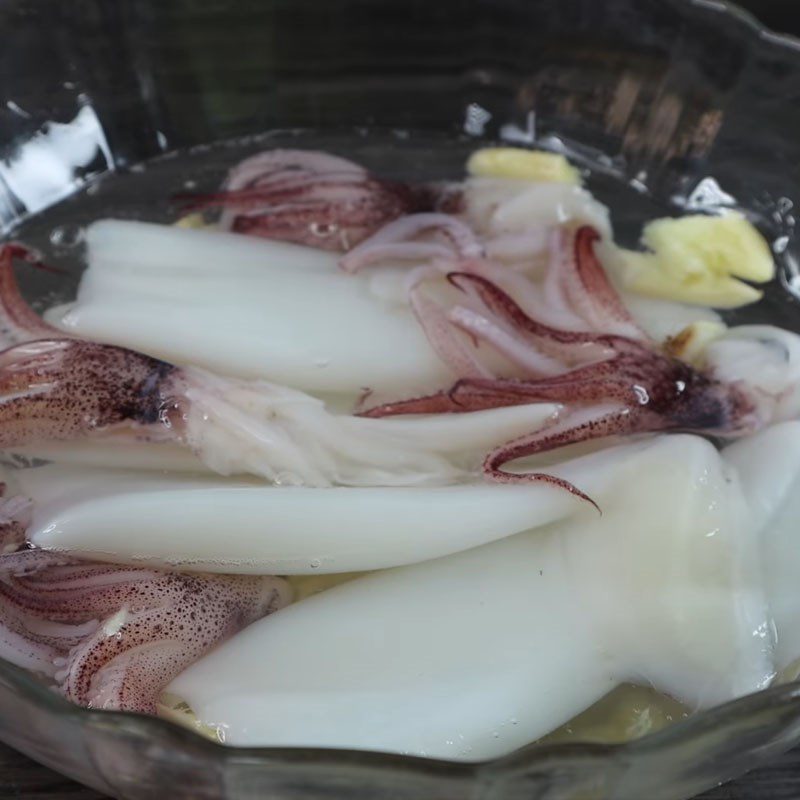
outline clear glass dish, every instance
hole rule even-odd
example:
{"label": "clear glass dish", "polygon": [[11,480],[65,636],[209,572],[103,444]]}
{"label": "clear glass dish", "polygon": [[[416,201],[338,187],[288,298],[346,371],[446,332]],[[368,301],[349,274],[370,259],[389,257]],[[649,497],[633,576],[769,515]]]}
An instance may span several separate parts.
{"label": "clear glass dish", "polygon": [[[68,217],[72,194],[95,187],[104,172],[122,173],[141,162],[178,149],[195,153],[208,144],[280,129],[313,131],[345,140],[374,134],[395,139],[399,174],[415,166],[404,152],[405,138],[447,137],[461,154],[481,142],[501,139],[567,150],[593,167],[595,180],[628,186],[627,202],[617,209],[619,237],[631,239],[648,208],[697,208],[725,202],[721,187],[749,211],[772,240],[782,272],[760,310],[777,324],[800,330],[800,274],[793,205],[800,195],[800,42],[769,33],[743,12],[718,0],[346,0],[324,3],[311,0],[152,0],[55,2],[10,0],[0,6],[0,24],[7,33],[0,61],[0,231],[11,232],[22,222],[35,233],[39,213],[60,200]],[[170,798],[291,799],[327,797],[415,798],[679,800],[747,770],[800,742],[800,685],[780,686],[684,721],[629,745],[532,745],[490,764],[460,764],[372,753],[299,749],[233,749],[217,745],[162,720],[74,708],[19,669],[0,663],[0,739],[63,773],[121,799],[151,798],[168,787]],[[41,299],[47,288],[34,273],[25,288]]]}

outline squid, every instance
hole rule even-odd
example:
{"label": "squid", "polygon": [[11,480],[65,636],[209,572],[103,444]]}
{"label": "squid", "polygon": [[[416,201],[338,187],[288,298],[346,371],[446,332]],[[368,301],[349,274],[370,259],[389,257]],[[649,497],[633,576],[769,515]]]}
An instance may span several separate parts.
{"label": "squid", "polygon": [[[167,475],[142,470],[93,468],[72,464],[52,464],[8,471],[3,478],[16,495],[33,502],[26,539],[44,550],[100,561],[173,570],[236,574],[316,575],[383,569],[439,558],[563,519],[592,513],[569,494],[544,484],[532,486],[498,486],[475,480],[445,486],[317,488],[270,486],[254,480],[174,473]],[[551,466],[551,473],[582,487],[601,503],[606,496],[609,479],[619,468],[624,451],[608,448]],[[236,531],[236,536],[220,537],[220,530]]]}
{"label": "squid", "polygon": [[[424,214],[397,220],[343,257],[342,268],[355,272],[375,264],[370,247],[385,255],[387,247],[416,249],[420,231],[447,227],[439,246],[451,252],[434,252],[405,281],[414,310],[437,358],[459,377],[447,390],[367,407],[358,417],[331,412],[323,401],[286,386],[225,377],[194,367],[182,367],[126,348],[64,337],[26,311],[12,282],[11,251],[1,265],[8,289],[2,301],[18,340],[31,337],[0,354],[0,410],[6,421],[0,428],[0,448],[7,449],[127,430],[135,437],[187,446],[211,470],[224,474],[252,474],[282,485],[414,485],[451,482],[471,473],[476,447],[502,432],[464,412],[494,413],[521,406],[516,428],[506,443],[490,442],[482,472],[493,481],[546,480],[588,501],[589,496],[567,481],[539,471],[519,475],[503,468],[513,460],[608,436],[685,430],[725,437],[741,436],[785,416],[785,405],[797,404],[799,337],[782,332],[786,367],[777,376],[762,376],[765,360],[751,359],[751,374],[728,380],[717,376],[731,367],[723,345],[716,349],[718,363],[701,371],[672,356],[648,337],[617,295],[594,251],[599,234],[588,226],[556,233],[551,267],[540,287],[483,259],[480,242],[465,224],[442,215]],[[505,378],[481,349],[453,338],[454,329],[497,352],[519,372]],[[426,280],[446,274],[452,295],[433,299],[422,294]],[[540,321],[519,304],[546,306],[566,321],[562,327]],[[770,351],[761,333],[749,343],[759,351]],[[465,415],[463,424],[449,424],[448,415]],[[731,342],[748,338],[747,330],[731,334]],[[413,436],[411,415],[422,415]]]}
{"label": "squid", "polygon": [[[437,390],[463,374],[450,368],[429,345],[421,321],[430,319],[423,306],[431,306],[430,291],[447,291],[443,276],[408,289],[420,276],[405,241],[386,243],[397,256],[367,268],[338,270],[336,254],[294,244],[207,230],[193,230],[129,221],[103,220],[92,224],[85,233],[88,262],[75,301],[49,310],[44,317],[65,334],[137,350],[172,363],[191,364],[225,376],[248,379],[263,379],[350,404],[367,387],[384,398]],[[447,240],[438,232],[443,224],[471,243],[466,252],[491,252],[491,244],[475,236],[466,224],[449,214],[416,214],[385,226],[380,235],[397,235],[397,226],[413,224],[428,241],[415,242],[412,252],[445,254],[451,271],[457,267]],[[637,323],[658,341],[700,318],[718,319],[713,312],[628,295],[624,302],[635,311]],[[524,305],[540,296],[528,280],[514,278],[514,269],[505,264],[491,273],[519,301],[529,312],[541,316],[550,310],[546,303],[531,307]],[[544,321],[564,326],[564,313],[557,308]],[[468,337],[460,335],[461,347],[468,355],[472,347]],[[504,367],[499,357],[492,364],[496,370]]]}
{"label": "squid", "polygon": [[394,270],[376,270],[353,278],[340,273],[333,253],[293,244],[212,231],[188,230],[138,222],[103,220],[90,225],[86,234],[88,262],[75,302],[49,310],[45,318],[65,335],[126,347],[177,364],[190,364],[225,376],[250,380],[262,379],[319,395],[344,397],[349,403],[367,387],[389,394],[417,387],[423,390],[442,386],[455,377],[430,349],[402,293],[388,288]]}
{"label": "squid", "polygon": [[[14,276],[14,260],[26,252],[16,244],[0,250],[0,313],[7,349],[0,354],[0,449],[62,458],[70,443],[84,441],[76,456],[112,464],[132,454],[140,464],[163,470],[162,456],[181,469],[208,470],[225,475],[251,474],[280,485],[329,486],[404,486],[445,484],[464,479],[475,471],[475,456],[499,435],[514,435],[542,423],[556,412],[555,404],[539,403],[515,409],[501,409],[471,418],[449,419],[438,415],[414,420],[371,420],[329,410],[323,400],[282,385],[224,377],[196,367],[182,367],[129,349],[71,337],[43,321],[24,302]],[[181,449],[195,461],[181,457]]]}
{"label": "squid", "polygon": [[[404,187],[370,176],[364,168],[333,155],[279,149],[254,156],[233,169],[220,193],[186,201],[220,208],[220,224],[213,230],[186,230],[169,226],[109,220],[94,222],[87,230],[88,265],[76,301],[49,313],[50,322],[72,335],[138,350],[176,364],[190,363],[231,377],[262,378],[313,393],[357,395],[366,387],[390,397],[439,389],[456,377],[427,345],[417,322],[425,296],[404,291],[407,267],[435,255],[447,258],[452,235],[467,255],[482,256],[512,270],[541,270],[550,258],[550,230],[572,222],[590,224],[610,239],[609,211],[578,185],[473,177],[456,184],[426,184]],[[625,297],[639,320],[657,340],[702,316],[715,316],[708,310],[690,312],[678,304]],[[344,253],[343,266],[364,237],[395,235],[405,227],[404,239],[387,242],[381,256],[387,264],[346,281],[336,273],[336,253]],[[366,227],[359,208],[382,209]],[[399,202],[398,196],[434,199],[430,202]],[[540,303],[535,315],[544,321],[549,306]],[[412,244],[407,233],[410,226],[417,230]]]}
{"label": "squid", "polygon": [[[492,413],[465,426],[444,424],[435,416],[416,424],[388,425],[328,411],[321,400],[267,382],[238,382],[192,368],[181,368],[122,348],[70,339],[47,339],[16,345],[0,354],[0,448],[7,450],[108,435],[156,445],[174,443],[190,449],[208,469],[223,475],[248,474],[257,476],[278,485],[320,487],[336,485],[365,486],[405,486],[452,483],[473,472],[472,450],[496,436],[498,431],[480,423],[495,420],[507,431],[541,423],[554,412],[553,404],[536,404],[513,415]],[[159,450],[151,452],[151,465],[156,458]]]}
{"label": "squid", "polygon": [[[59,320],[58,333],[25,308],[13,283],[12,257],[21,251],[8,247],[0,258],[6,292],[0,298],[16,345],[0,355],[1,448],[8,449],[126,431],[135,439],[186,446],[209,468],[221,474],[253,474],[279,484],[316,486],[430,484],[456,481],[475,468],[468,454],[480,444],[467,422],[460,426],[463,441],[444,436],[446,416],[523,407],[531,426],[489,446],[482,473],[495,482],[546,480],[588,501],[589,496],[567,481],[539,471],[520,474],[504,468],[510,462],[569,445],[615,436],[680,430],[732,438],[757,430],[780,416],[799,384],[791,370],[785,372],[782,386],[720,376],[729,361],[700,370],[676,358],[650,338],[609,282],[595,249],[601,234],[588,224],[551,230],[548,267],[540,283],[489,260],[487,244],[464,219],[435,211],[407,214],[408,209],[342,255],[340,267],[351,276],[328,275],[324,260],[309,263],[296,286],[309,282],[318,301],[340,305],[337,298],[312,281],[331,279],[330,286],[346,287],[385,261],[415,264],[402,281],[423,342],[407,341],[438,364],[441,372],[423,370],[426,380],[446,385],[446,374],[456,377],[447,389],[395,401],[373,403],[369,392],[359,417],[331,412],[323,401],[281,384],[216,374],[128,348],[65,337],[92,334],[92,325],[70,324],[81,311],[68,311]],[[364,188],[361,169],[327,156],[278,151],[245,163],[232,183],[301,195],[335,185]],[[81,293],[91,299],[106,278],[123,281],[130,272],[111,261],[109,270],[89,274]],[[418,440],[408,436],[411,415],[425,415],[417,427]],[[356,286],[347,314],[369,307],[354,299],[362,289]],[[186,286],[187,270],[178,261],[174,279]],[[798,349],[795,336],[785,351],[790,362]],[[154,327],[140,321],[127,328],[145,332]],[[443,441],[431,448],[425,430]],[[91,247],[102,247],[104,234],[99,231]],[[360,358],[350,358],[355,368],[368,371]],[[405,430],[387,418],[401,416]],[[112,295],[129,296],[119,284]],[[286,337],[277,340],[276,350],[285,349]],[[298,260],[286,244],[284,256]],[[118,309],[110,310],[119,326]],[[433,282],[437,295],[426,293]]]}
{"label": "squid", "polygon": [[[476,359],[469,373],[444,390],[429,395],[376,405],[361,413],[372,419],[399,415],[461,413],[539,402],[562,404],[564,410],[540,429],[490,450],[483,463],[484,474],[498,482],[541,480],[554,482],[588,501],[589,497],[577,488],[541,472],[516,473],[503,468],[511,461],[542,454],[561,447],[614,436],[679,431],[734,438],[754,432],[775,419],[786,419],[786,406],[797,407],[797,368],[800,338],[777,329],[769,334],[785,343],[782,356],[793,365],[778,376],[765,374],[755,355],[746,363],[770,386],[750,384],[742,374],[729,378],[738,358],[725,357],[725,346],[712,351],[723,358],[707,370],[699,370],[673,356],[643,333],[616,293],[594,251],[600,233],[587,225],[567,233],[566,260],[554,262],[539,299],[531,285],[520,295],[566,312],[569,328],[542,321],[527,312],[498,283],[482,262],[472,263],[461,253],[455,253],[466,269],[446,272],[449,282],[467,298],[467,303],[434,309],[440,329],[442,321],[500,352],[525,372],[524,377],[505,378],[494,375]],[[380,252],[383,245],[380,233],[346,256],[344,266],[371,262],[370,247]],[[734,331],[732,341],[747,340],[763,359],[764,339],[754,339],[752,329]],[[435,350],[454,366],[462,362],[461,355],[434,341]],[[515,275],[517,285],[525,279]]]}
{"label": "squid", "polygon": [[188,211],[220,210],[218,228],[226,231],[307,245],[315,248],[337,252],[347,252],[391,221],[412,214],[439,211],[462,216],[473,228],[492,237],[492,254],[504,260],[530,257],[545,249],[541,228],[531,232],[531,218],[552,226],[570,220],[581,220],[610,233],[609,212],[584,189],[576,185],[473,176],[462,183],[405,183],[381,179],[353,161],[323,152],[286,149],[264,151],[240,162],[230,171],[219,193],[177,195],[175,201]]}
{"label": "squid", "polygon": [[158,698],[165,685],[189,664],[249,624],[289,603],[292,591],[284,580],[271,577],[188,574],[97,563],[29,547],[22,540],[30,511],[21,497],[5,499],[0,510],[4,551],[0,558],[0,657],[47,678],[67,699],[86,707],[156,713]]}
{"label": "squid", "polygon": [[220,192],[196,195],[180,195],[175,198],[191,211],[221,208],[220,228],[224,230],[303,244],[324,250],[343,251],[351,248],[391,220],[413,212],[432,209],[438,201],[433,187],[419,186],[377,178],[362,167],[346,159],[322,152],[278,149],[263,152],[241,162],[230,173]]}
{"label": "squid", "polygon": [[[798,656],[797,534],[797,487],[800,480],[800,423],[788,422],[736,443],[731,458],[700,437],[681,434],[622,445],[607,485],[599,495],[605,514],[575,516],[452,556],[360,577],[301,601],[266,621],[258,622],[178,676],[167,689],[187,702],[203,724],[220,727],[231,745],[358,748],[468,761],[502,757],[554,730],[624,682],[646,683],[696,711],[766,687],[779,669]],[[775,470],[758,470],[787,448],[791,451],[777,459],[790,473],[775,483]],[[789,560],[789,565],[777,572],[761,571],[761,558]],[[748,475],[739,475],[739,464],[750,465]]]}
{"label": "squid", "polygon": [[[215,645],[256,620],[291,602],[289,584],[274,577],[185,574],[133,566],[125,567],[89,561],[35,547],[28,538],[36,507],[27,496],[16,494],[0,500],[0,657],[47,677],[67,699],[88,707],[155,713],[159,695],[169,680]],[[4,389],[3,404],[5,440],[69,440],[98,428],[123,424],[146,427],[162,419],[160,386],[174,368],[134,353],[106,349],[73,339],[38,339],[57,333],[23,302],[13,274],[13,259],[19,256],[38,266],[39,256],[16,245],[5,245],[0,252],[0,338],[9,348],[1,354]]]}
{"label": "squid", "polygon": [[[578,187],[518,191],[507,184],[420,188],[381,180],[351,162],[322,154],[279,151],[255,157],[234,170],[220,194],[189,199],[191,209],[221,209],[220,232],[180,231],[138,223],[100,222],[87,233],[90,263],[76,302],[40,318],[23,302],[14,277],[15,260],[41,267],[41,258],[16,244],[0,248],[0,443],[12,461],[65,452],[88,462],[192,471],[182,477],[50,466],[7,476],[16,491],[0,504],[0,655],[39,672],[79,705],[153,712],[163,688],[190,701],[205,723],[227,726],[233,743],[370,747],[470,759],[499,755],[552,729],[620,682],[643,677],[697,708],[766,686],[776,667],[769,615],[789,593],[761,582],[755,536],[774,500],[744,498],[737,474],[708,442],[680,431],[733,439],[800,414],[800,337],[770,328],[736,328],[709,345],[702,367],[681,361],[617,292],[602,268],[607,219]],[[262,573],[305,574],[388,568],[262,620],[291,599],[287,583]],[[638,439],[554,465],[543,459],[566,445],[601,446],[617,435]],[[534,229],[526,223],[532,207],[554,204],[553,217]],[[236,542],[219,541],[220,517],[238,530]],[[519,636],[519,608],[538,638]],[[687,626],[684,600],[702,595]],[[681,575],[680,592],[665,577],[665,565]],[[638,442],[639,434],[677,432],[676,436]],[[753,460],[743,441],[730,459]],[[475,654],[475,630],[492,633]],[[256,669],[269,649],[271,672]],[[780,559],[788,537],[767,556]],[[636,498],[624,494],[643,475]],[[781,621],[796,616],[788,599]],[[489,695],[485,674],[499,675]]]}

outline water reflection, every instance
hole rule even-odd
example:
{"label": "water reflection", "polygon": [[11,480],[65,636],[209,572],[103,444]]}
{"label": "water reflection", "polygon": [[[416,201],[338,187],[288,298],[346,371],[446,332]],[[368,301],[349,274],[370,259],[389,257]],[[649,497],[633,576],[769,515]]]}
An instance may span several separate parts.
{"label": "water reflection", "polygon": [[23,217],[38,212],[71,194],[93,174],[114,167],[112,155],[101,124],[91,105],[83,105],[73,119],[66,123],[49,122],[25,142],[15,147],[0,164],[0,232],[5,233]]}

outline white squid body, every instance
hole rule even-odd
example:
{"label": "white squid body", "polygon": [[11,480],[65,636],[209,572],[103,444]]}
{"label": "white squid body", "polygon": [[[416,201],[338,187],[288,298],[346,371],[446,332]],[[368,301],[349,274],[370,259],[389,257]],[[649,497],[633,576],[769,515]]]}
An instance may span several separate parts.
{"label": "white squid body", "polygon": [[[609,484],[595,495],[604,513],[569,516],[546,527],[444,558],[363,577],[310,598],[253,625],[185,671],[167,689],[187,701],[203,723],[217,726],[231,744],[363,748],[475,761],[505,754],[547,733],[586,708],[621,682],[649,683],[694,708],[705,708],[766,686],[791,649],[773,661],[773,640],[767,593],[776,605],[779,634],[800,645],[800,610],[791,567],[772,575],[766,593],[760,570],[758,531],[775,559],[799,551],[796,531],[787,523],[773,542],[764,524],[782,505],[790,483],[762,480],[753,464],[770,462],[773,453],[786,452],[789,437],[800,454],[800,424],[793,423],[737,444],[731,461],[751,467],[744,488],[736,471],[705,440],[685,435],[663,437],[619,448]],[[800,457],[791,462],[794,476],[800,472]]]}
{"label": "white squid body", "polygon": [[[220,374],[250,379],[260,378],[313,393],[358,394],[367,387],[393,397],[408,397],[450,384],[454,378],[429,345],[407,302],[408,267],[383,267],[348,276],[338,268],[336,255],[310,248],[227,233],[185,229],[145,223],[109,220],[95,223],[87,229],[88,264],[75,302],[49,311],[46,319],[69,334],[137,350],[176,364],[198,366]],[[658,339],[697,319],[716,315],[659,300],[631,305],[641,324]],[[584,192],[572,186],[557,191]],[[532,217],[525,211],[518,222]]]}
{"label": "white squid body", "polygon": [[[35,545],[97,560],[165,568],[241,574],[315,574],[373,570],[416,563],[475,547],[573,515],[584,520],[597,513],[588,505],[559,488],[545,484],[500,486],[482,483],[443,486],[350,488],[272,487],[250,481],[225,481],[218,478],[186,475],[182,477],[129,470],[113,470],[54,465],[18,471],[6,477],[18,493],[34,499],[34,513],[27,535]],[[573,459],[548,471],[573,482],[598,499],[605,497],[616,467],[628,448],[616,448]]]}
{"label": "white squid body", "polygon": [[229,233],[179,229],[168,226],[122,221],[101,221],[87,228],[88,263],[75,304],[49,312],[48,321],[72,334],[141,351],[175,364],[190,364],[235,377],[260,378],[312,391],[358,393],[368,384],[371,388],[404,393],[411,387],[444,384],[453,378],[434,353],[408,306],[380,299],[370,288],[370,276],[347,276],[338,269],[336,255],[297,245],[256,239]]}
{"label": "white squid body", "polygon": [[725,450],[726,458],[739,473],[746,500],[759,527],[763,570],[771,613],[778,633],[775,651],[775,662],[778,670],[782,670],[800,658],[800,594],[797,589],[800,571],[800,422],[787,422],[770,428],[755,437],[737,442]]}
{"label": "white squid body", "polygon": [[[487,450],[537,429],[552,419],[560,406],[544,403],[487,410],[463,415],[424,415],[386,419],[370,419],[332,412],[322,400],[292,389],[260,382],[256,386],[226,383],[209,374],[203,375],[201,392],[186,391],[192,402],[187,418],[186,438],[192,450],[162,442],[138,442],[122,433],[111,433],[71,443],[48,443],[15,448],[13,455],[27,460],[41,459],[92,466],[216,473],[226,475],[257,475],[279,485],[315,487],[346,486],[400,486],[441,485],[473,478]],[[202,455],[202,461],[193,455],[192,449]]]}
{"label": "white squid body", "polygon": [[[470,177],[464,183],[465,216],[470,225],[482,233],[497,236],[513,234],[527,234],[530,238],[524,251],[531,254],[534,238],[530,237],[532,225],[543,226],[559,225],[575,221],[592,225],[605,236],[610,235],[611,229],[608,209],[585,189],[572,183],[544,182],[486,177]],[[541,240],[541,249],[546,248],[545,240]]]}

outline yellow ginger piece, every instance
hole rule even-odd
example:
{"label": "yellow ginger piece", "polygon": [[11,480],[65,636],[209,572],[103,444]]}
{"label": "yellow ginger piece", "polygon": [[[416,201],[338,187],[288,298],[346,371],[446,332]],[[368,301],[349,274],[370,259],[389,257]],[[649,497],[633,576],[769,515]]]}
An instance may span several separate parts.
{"label": "yellow ginger piece", "polygon": [[642,240],[651,253],[621,251],[622,260],[621,279],[626,289],[644,295],[717,308],[733,308],[755,302],[762,297],[762,292],[739,279],[762,283],[775,277],[775,265],[769,245],[751,223],[741,213],[730,211],[720,216],[693,215],[675,219],[666,218],[653,221],[645,227]]}
{"label": "yellow ginger piece", "polygon": [[213,228],[214,226],[205,222],[201,213],[190,213],[173,223],[175,227],[190,229],[200,229]]}
{"label": "yellow ginger piece", "polygon": [[710,343],[724,335],[727,329],[726,325],[720,322],[702,320],[693,323],[684,328],[676,335],[668,338],[665,343],[665,348],[669,354],[699,368],[705,367],[705,350]]}
{"label": "yellow ginger piece", "polygon": [[512,147],[500,147],[498,148],[485,148],[475,151],[470,157],[467,163],[467,171],[471,176],[480,177],[527,180],[529,181],[567,183],[577,185],[581,183],[580,174],[576,168],[572,166],[564,156],[557,154]]}

